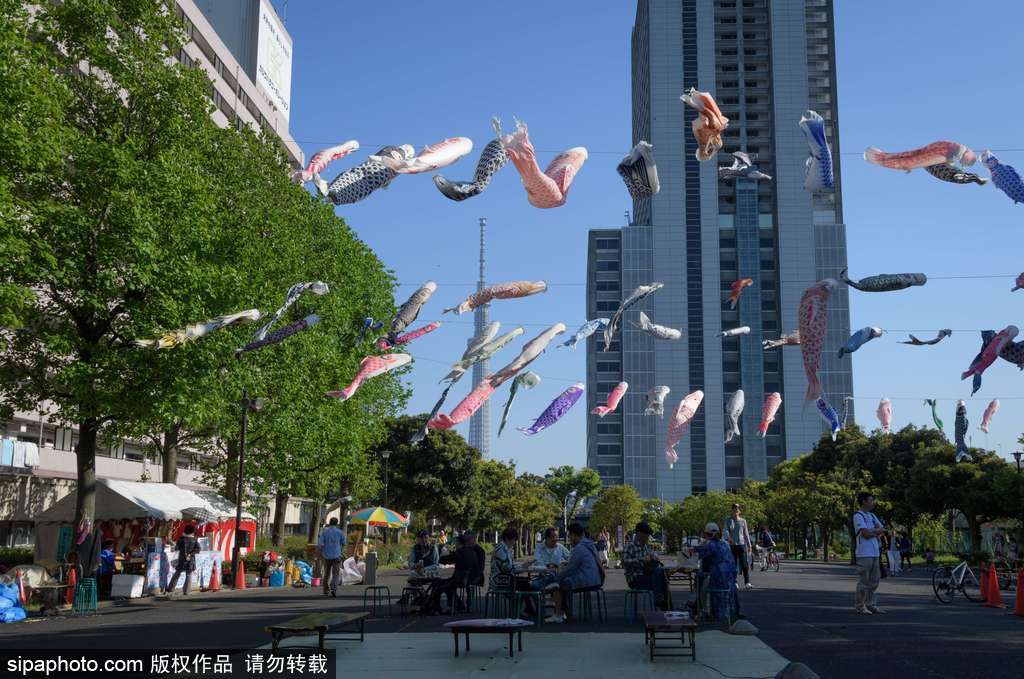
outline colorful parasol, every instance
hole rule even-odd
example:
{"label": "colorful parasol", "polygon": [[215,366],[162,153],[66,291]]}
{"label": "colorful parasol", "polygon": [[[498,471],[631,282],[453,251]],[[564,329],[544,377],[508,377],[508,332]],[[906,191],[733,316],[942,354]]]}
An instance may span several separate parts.
{"label": "colorful parasol", "polygon": [[408,518],[401,514],[385,507],[378,506],[360,509],[352,513],[350,517],[350,522],[354,524],[365,524],[371,526],[375,526],[393,528],[400,528],[408,525]]}

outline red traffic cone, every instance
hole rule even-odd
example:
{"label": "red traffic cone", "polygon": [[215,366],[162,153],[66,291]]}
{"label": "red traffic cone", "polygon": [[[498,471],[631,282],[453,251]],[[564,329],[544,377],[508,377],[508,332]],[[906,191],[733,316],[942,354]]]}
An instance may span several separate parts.
{"label": "red traffic cone", "polygon": [[220,591],[222,575],[221,571],[220,562],[215,562],[212,571],[208,591],[216,592]]}
{"label": "red traffic cone", "polygon": [[68,587],[65,594],[65,602],[68,606],[73,605],[74,598],[77,585],[77,569],[71,568],[68,575]]}
{"label": "red traffic cone", "polygon": [[27,604],[27,599],[25,591],[24,583],[20,569],[16,570],[16,571],[16,580],[18,585],[19,595],[19,602],[23,608]]}
{"label": "red traffic cone", "polygon": [[244,563],[240,558],[238,561],[238,570],[235,574],[234,588],[237,590],[240,589],[245,589],[246,587],[244,568]]}
{"label": "red traffic cone", "polygon": [[987,565],[984,561],[981,563],[980,576],[980,591],[982,602],[983,604],[987,603],[988,595],[988,584]]}
{"label": "red traffic cone", "polygon": [[998,582],[998,578],[994,562],[990,567],[988,582],[988,591],[986,599],[985,606],[996,608],[1005,608],[1005,604],[1003,604]]}
{"label": "red traffic cone", "polygon": [[1012,613],[1014,615],[1024,617],[1024,568],[1018,569],[1017,578],[1017,584],[1014,609]]}

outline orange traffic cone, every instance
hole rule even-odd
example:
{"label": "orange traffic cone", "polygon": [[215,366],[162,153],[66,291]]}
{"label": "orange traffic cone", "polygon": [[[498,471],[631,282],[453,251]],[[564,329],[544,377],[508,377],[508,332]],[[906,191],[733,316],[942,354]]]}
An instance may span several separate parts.
{"label": "orange traffic cone", "polygon": [[26,605],[27,601],[24,584],[22,576],[20,569],[16,571],[16,580],[18,585],[19,593],[19,602],[23,608]]}
{"label": "orange traffic cone", "polygon": [[235,574],[235,578],[234,587],[236,590],[241,589],[245,589],[246,587],[244,568],[244,562],[239,558],[238,565],[238,570]]}
{"label": "orange traffic cone", "polygon": [[68,587],[65,594],[65,602],[68,606],[73,605],[74,598],[77,585],[77,568],[70,568],[68,576]]}
{"label": "orange traffic cone", "polygon": [[222,577],[220,563],[216,561],[212,570],[210,583],[209,584],[208,590],[214,592],[220,591]]}
{"label": "orange traffic cone", "polygon": [[982,602],[982,604],[987,603],[988,593],[988,580],[987,571],[986,569],[987,565],[984,561],[981,563],[980,576],[980,591]]}
{"label": "orange traffic cone", "polygon": [[986,598],[985,606],[996,608],[1005,608],[1005,604],[1003,604],[998,581],[995,565],[991,564],[988,580],[988,590]]}
{"label": "orange traffic cone", "polygon": [[1014,609],[1012,614],[1018,616],[1024,616],[1024,567],[1018,570],[1018,575],[1016,592]]}

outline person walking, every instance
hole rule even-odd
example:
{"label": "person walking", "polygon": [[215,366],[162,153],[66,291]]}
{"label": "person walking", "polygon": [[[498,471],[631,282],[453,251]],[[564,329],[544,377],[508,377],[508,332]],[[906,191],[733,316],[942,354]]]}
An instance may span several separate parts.
{"label": "person walking", "polygon": [[900,562],[901,568],[905,562],[908,572],[911,568],[912,544],[909,536],[904,532],[899,539]]}
{"label": "person walking", "polygon": [[741,517],[741,508],[739,504],[733,504],[731,515],[725,522],[725,537],[730,546],[732,554],[737,565],[741,566],[746,589],[753,589],[750,579],[750,571],[748,553],[752,546],[746,519]]}
{"label": "person walking", "polygon": [[177,559],[176,570],[168,586],[167,595],[172,596],[176,588],[179,576],[184,573],[183,595],[187,596],[190,588],[191,574],[195,569],[195,556],[200,550],[198,541],[195,537],[196,527],[190,524],[184,527],[182,536],[176,541]]}
{"label": "person walking", "polygon": [[901,574],[901,561],[898,546],[898,538],[895,534],[891,535],[886,534],[882,539],[884,549],[887,551],[887,559],[889,566],[889,575],[896,576]]}
{"label": "person walking", "polygon": [[858,578],[855,597],[855,611],[862,614],[885,614],[884,610],[878,607],[876,591],[881,580],[879,538],[887,533],[883,524],[874,513],[875,499],[871,493],[861,491],[857,496],[857,502],[860,509],[853,514],[853,522],[856,538],[856,546],[855,555]]}
{"label": "person walking", "polygon": [[320,555],[324,563],[323,584],[324,596],[337,597],[336,591],[341,578],[342,553],[347,541],[346,536],[339,526],[339,521],[338,517],[332,517],[327,527],[321,532],[318,543]]}
{"label": "person walking", "polygon": [[610,534],[607,527],[603,527],[599,533],[596,545],[598,552],[599,558],[603,566],[607,567],[609,562],[609,552]]}

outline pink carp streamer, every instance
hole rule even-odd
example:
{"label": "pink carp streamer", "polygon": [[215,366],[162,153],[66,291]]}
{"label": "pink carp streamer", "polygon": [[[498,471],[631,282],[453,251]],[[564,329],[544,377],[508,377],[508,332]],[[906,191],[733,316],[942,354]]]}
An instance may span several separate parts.
{"label": "pink carp streamer", "polygon": [[704,391],[697,390],[682,398],[668,426],[665,451],[665,457],[671,470],[678,458],[675,448],[688,429],[691,421],[704,398]]}
{"label": "pink carp streamer", "polygon": [[326,169],[331,162],[338,160],[360,149],[358,141],[350,140],[338,145],[317,151],[311,158],[305,169],[301,171],[297,171],[294,176],[303,182],[307,182],[311,181]]}
{"label": "pink carp streamer", "polygon": [[737,305],[744,288],[753,284],[753,279],[749,278],[744,278],[736,281],[731,284],[731,292],[729,297],[730,309],[735,309]]}
{"label": "pink carp streamer", "polygon": [[1001,350],[1015,338],[1020,330],[1015,326],[1011,325],[1006,327],[995,336],[984,348],[971,364],[968,369],[962,373],[961,379],[965,379],[970,376],[976,375],[980,377],[983,373],[996,359],[999,355]]}
{"label": "pink carp streamer", "polygon": [[469,419],[488,400],[495,390],[488,379],[484,379],[454,408],[450,416],[442,413],[427,423],[427,429],[448,429]]}
{"label": "pink carp streamer", "polygon": [[516,120],[516,130],[513,134],[500,137],[502,146],[520,174],[524,186],[527,192],[529,203],[535,207],[543,209],[559,207],[565,204],[569,190],[574,178],[588,158],[588,153],[585,147],[575,147],[562,152],[556,156],[542,173],[537,162],[534,148],[529,139],[526,123]]}
{"label": "pink carp streamer", "polygon": [[827,327],[828,305],[831,293],[837,289],[838,283],[835,279],[828,278],[816,283],[804,292],[801,298],[798,311],[800,346],[808,384],[805,401],[812,401],[821,395],[821,387],[818,375],[821,354]]}
{"label": "pink carp streamer", "polygon": [[363,382],[408,364],[412,359],[410,355],[403,353],[393,353],[380,356],[367,356],[361,361],[359,370],[353,381],[346,387],[339,391],[327,391],[326,395],[337,399],[343,402],[352,397]]}
{"label": "pink carp streamer", "polygon": [[729,119],[724,116],[710,93],[699,91],[692,87],[689,91],[680,97],[683,102],[699,113],[698,117],[692,122],[691,126],[698,145],[696,152],[696,158],[700,161],[706,161],[712,159],[723,146],[721,134],[729,126]]}
{"label": "pink carp streamer", "polygon": [[762,418],[758,430],[758,437],[765,438],[769,427],[774,420],[778,410],[782,403],[782,398],[780,392],[773,392],[767,396],[762,407]]}
{"label": "pink carp streamer", "polygon": [[891,429],[892,413],[892,406],[891,401],[884,396],[880,401],[876,411],[876,415],[880,423],[881,427],[883,433],[890,433]]}
{"label": "pink carp streamer", "polygon": [[1000,407],[1000,403],[998,399],[994,399],[989,403],[984,412],[982,417],[982,421],[979,428],[985,433],[989,433],[989,426],[993,417]]}
{"label": "pink carp streamer", "polygon": [[606,415],[616,410],[622,398],[628,389],[628,382],[620,382],[608,395],[605,405],[596,407],[591,410],[591,414],[594,414],[602,418]]}
{"label": "pink carp streamer", "polygon": [[434,144],[425,146],[416,156],[410,159],[397,159],[389,155],[377,156],[370,156],[370,159],[380,163],[397,174],[415,174],[437,170],[452,164],[472,151],[473,143],[468,137],[453,137]]}
{"label": "pink carp streamer", "polygon": [[457,314],[465,313],[490,302],[495,299],[506,299],[519,298],[541,293],[548,291],[546,281],[511,281],[490,286],[471,295],[458,305],[450,308],[444,309],[443,313],[453,312]]}
{"label": "pink carp streamer", "polygon": [[439,328],[441,323],[435,321],[404,334],[398,335],[392,343],[386,338],[382,337],[377,340],[376,345],[379,349],[384,350],[390,349],[394,346],[400,346],[413,341]]}
{"label": "pink carp streamer", "polygon": [[960,164],[967,166],[973,165],[977,157],[972,150],[961,144],[950,141],[937,141],[923,147],[903,152],[888,153],[874,147],[870,147],[863,152],[864,159],[869,162],[887,168],[907,171],[939,164]]}

